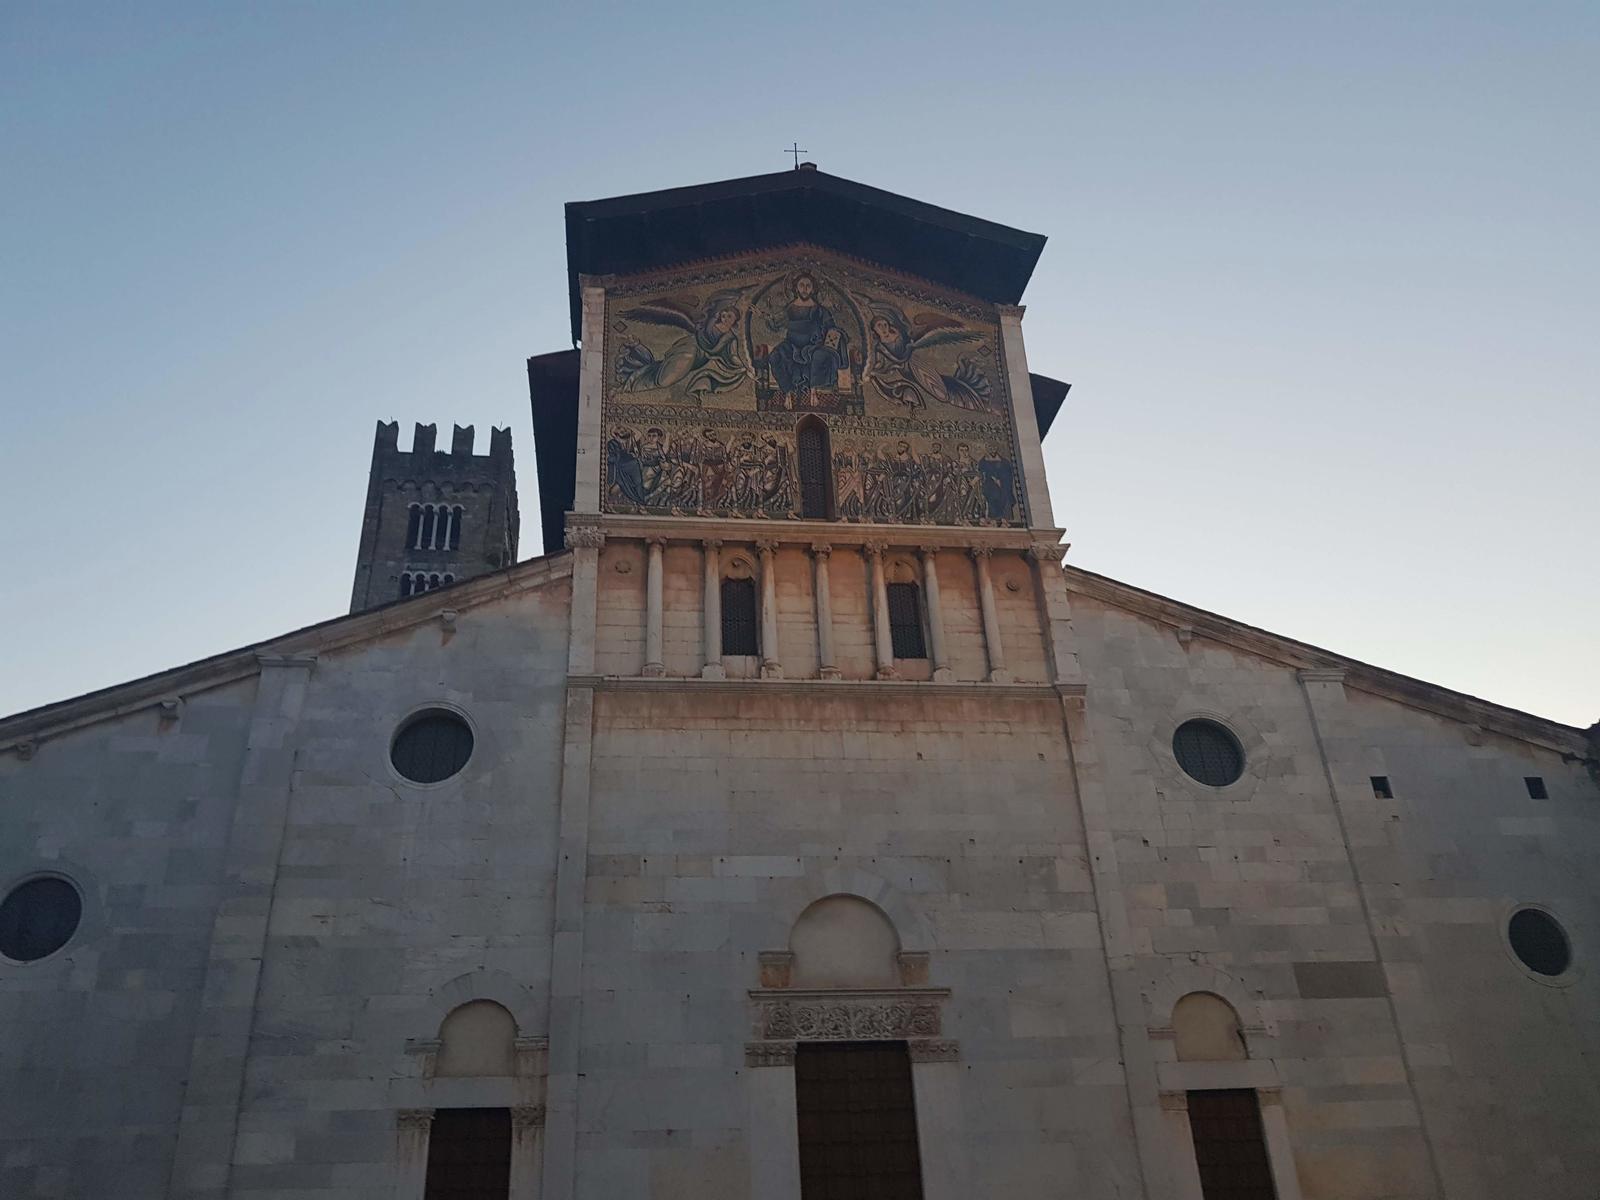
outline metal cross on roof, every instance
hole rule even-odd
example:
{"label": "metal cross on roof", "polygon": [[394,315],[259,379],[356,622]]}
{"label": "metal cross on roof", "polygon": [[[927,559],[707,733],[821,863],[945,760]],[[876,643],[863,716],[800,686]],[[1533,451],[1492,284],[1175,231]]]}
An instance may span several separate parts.
{"label": "metal cross on roof", "polygon": [[786,149],[784,152],[793,155],[795,162],[795,169],[798,169],[800,160],[799,155],[809,153],[809,151],[798,147],[797,140],[790,149]]}

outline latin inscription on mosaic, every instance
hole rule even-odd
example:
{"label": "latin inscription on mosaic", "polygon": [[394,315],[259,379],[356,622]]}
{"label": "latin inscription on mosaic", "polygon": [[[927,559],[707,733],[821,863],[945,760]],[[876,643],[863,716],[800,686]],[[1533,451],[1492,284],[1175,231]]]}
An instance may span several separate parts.
{"label": "latin inscription on mosaic", "polygon": [[607,511],[797,519],[802,515],[800,423],[824,424],[833,516],[847,521],[968,525],[1021,525],[1022,516],[998,325],[991,309],[859,267],[808,255],[737,264],[699,273],[623,281],[607,289],[604,493]]}

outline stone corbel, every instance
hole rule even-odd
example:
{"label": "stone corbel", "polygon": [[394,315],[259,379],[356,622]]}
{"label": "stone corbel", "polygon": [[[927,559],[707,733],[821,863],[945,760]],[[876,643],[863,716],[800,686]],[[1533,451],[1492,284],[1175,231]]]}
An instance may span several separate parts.
{"label": "stone corbel", "polygon": [[1038,562],[1062,562],[1071,544],[1033,543],[1028,550],[1028,556]]}
{"label": "stone corbel", "polygon": [[402,1133],[426,1134],[430,1130],[436,1110],[429,1108],[417,1108],[415,1109],[399,1109],[396,1114],[397,1129]]}
{"label": "stone corbel", "polygon": [[913,1063],[956,1062],[960,1059],[959,1041],[947,1039],[910,1039],[907,1043],[910,1058]]}
{"label": "stone corbel", "polygon": [[163,698],[158,704],[158,720],[164,725],[177,722],[181,715],[183,707],[183,699],[177,696]]}
{"label": "stone corbel", "polygon": [[765,989],[779,989],[788,988],[791,984],[794,955],[789,951],[760,951],[758,957],[760,977],[760,986]]}
{"label": "stone corbel", "polygon": [[601,529],[591,526],[571,526],[566,530],[565,543],[568,549],[589,549],[598,550],[604,547],[606,536]]}
{"label": "stone corbel", "polygon": [[745,1043],[745,1061],[747,1068],[782,1067],[793,1067],[797,1044],[791,1040],[783,1041],[761,1041]]}

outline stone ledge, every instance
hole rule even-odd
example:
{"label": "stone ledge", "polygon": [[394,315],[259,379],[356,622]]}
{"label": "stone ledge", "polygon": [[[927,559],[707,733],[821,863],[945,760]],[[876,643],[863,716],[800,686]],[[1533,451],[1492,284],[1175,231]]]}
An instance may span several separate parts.
{"label": "stone ledge", "polygon": [[757,679],[710,679],[695,677],[612,676],[575,674],[567,676],[567,685],[603,691],[701,691],[777,695],[872,695],[880,698],[896,693],[925,697],[1002,698],[1054,698],[1061,695],[1083,696],[1084,685],[976,682],[943,682],[884,679],[859,680],[771,678]]}

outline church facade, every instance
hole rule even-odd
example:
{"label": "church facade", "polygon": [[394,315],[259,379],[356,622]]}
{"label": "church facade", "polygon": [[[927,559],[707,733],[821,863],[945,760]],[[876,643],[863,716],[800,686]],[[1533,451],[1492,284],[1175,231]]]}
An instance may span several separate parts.
{"label": "church facade", "polygon": [[491,459],[433,452],[431,427],[400,457],[396,428],[381,425],[350,615],[0,723],[0,1196],[612,1200],[1054,1197],[1136,1200],[1593,1200],[1600,1175],[1600,896],[1600,748],[1588,733],[1360,663],[1070,566],[1039,449],[1068,386],[1028,371],[1019,301],[1045,239],[807,169],[567,206],[573,348],[528,360],[545,554],[518,564],[509,435],[493,434]]}

